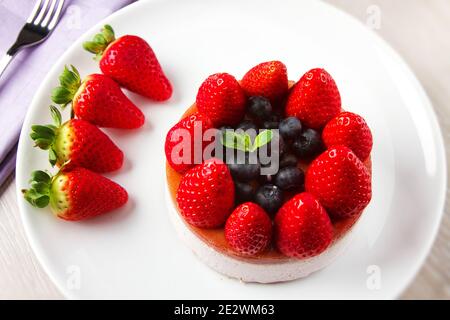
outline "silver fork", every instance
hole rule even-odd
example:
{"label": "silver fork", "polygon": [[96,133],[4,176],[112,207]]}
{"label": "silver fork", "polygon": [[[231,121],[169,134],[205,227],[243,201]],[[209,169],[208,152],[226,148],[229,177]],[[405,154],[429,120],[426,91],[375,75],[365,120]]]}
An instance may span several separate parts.
{"label": "silver fork", "polygon": [[46,39],[54,28],[59,20],[64,4],[64,0],[38,0],[26,22],[19,34],[15,42],[2,58],[0,61],[0,77],[8,65],[17,52],[24,48],[32,46],[40,43]]}

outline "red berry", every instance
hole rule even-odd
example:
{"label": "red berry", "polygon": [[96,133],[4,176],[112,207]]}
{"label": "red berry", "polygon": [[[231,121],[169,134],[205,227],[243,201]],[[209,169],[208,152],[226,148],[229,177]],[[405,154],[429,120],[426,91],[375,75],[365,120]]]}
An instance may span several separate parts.
{"label": "red berry", "polygon": [[277,249],[285,255],[289,257],[293,257],[302,259],[315,256],[323,252],[330,244],[333,238],[333,226],[327,213],[316,198],[312,194],[304,192],[295,196],[283,205],[278,212],[275,218],[275,241]]}
{"label": "red berry", "polygon": [[[100,215],[113,210],[122,206],[128,201],[128,195],[125,189],[107,178],[83,168],[76,168],[69,172],[61,174],[61,177],[56,177],[52,190],[56,190],[57,193],[65,194],[68,204],[67,208],[56,206],[56,210],[58,216],[66,220],[82,220]],[[61,184],[59,179],[63,179]]]}
{"label": "red berry", "polygon": [[245,112],[245,94],[237,81],[232,75],[225,73],[218,73],[210,76],[203,82],[198,91],[196,99],[196,104],[199,111],[200,112],[208,116],[216,127],[224,125],[237,125],[242,119]]}
{"label": "red berry", "polygon": [[81,119],[71,119],[63,124],[61,124],[61,114],[56,107],[51,106],[51,112],[54,119],[54,124],[45,126],[37,125],[32,126],[31,138],[35,141],[37,147],[45,150],[49,150],[49,159],[52,165],[56,165],[60,167],[63,165],[66,170],[77,167],[83,167],[96,172],[107,172],[117,170],[122,166],[124,157],[123,153],[106,134],[93,124]]}
{"label": "red berry", "polygon": [[124,205],[128,199],[128,195],[125,189],[109,179],[98,174],[83,168],[76,168],[69,171],[63,170],[53,177],[42,171],[33,171],[31,187],[29,190],[23,190],[25,199],[34,206],[42,208],[50,204],[52,211],[60,218],[71,221],[83,220],[107,213]]}
{"label": "red berry", "polygon": [[[208,141],[203,141],[203,134],[204,134],[206,130],[213,128],[211,120],[205,115],[199,113],[195,113],[184,118],[171,128],[167,134],[165,144],[165,150],[166,158],[171,167],[179,173],[183,173],[195,165],[197,159],[199,164],[204,161],[202,157],[205,147],[212,142]],[[201,150],[196,150],[195,138],[200,139],[204,142],[199,143]],[[189,151],[190,156],[186,157],[187,161],[183,162],[184,151]],[[195,158],[195,152],[199,152],[199,157]],[[196,138],[196,131],[200,136]]]}
{"label": "red berry", "polygon": [[99,173],[117,170],[122,166],[124,157],[123,153],[108,136],[95,126],[86,121],[77,119],[72,119],[61,127],[55,139],[54,149],[57,156],[57,165],[62,166],[65,162],[70,161],[65,168],[67,169],[79,166],[86,168]]}
{"label": "red berry", "polygon": [[373,143],[372,134],[365,120],[359,115],[349,112],[342,112],[336,117],[329,121],[325,127],[322,134],[322,138],[326,146],[330,148],[334,146],[343,145],[349,147],[363,162],[369,157]]}
{"label": "red berry", "polygon": [[93,74],[88,76],[82,81],[78,71],[73,65],[70,69],[65,67],[60,77],[60,86],[55,88],[52,93],[52,101],[57,104],[65,106],[71,103],[73,112],[78,118],[85,120],[102,127],[107,127],[129,129],[137,128],[143,125],[145,119],[144,115],[128,98],[121,90],[119,85],[109,77],[102,74]]}
{"label": "red berry", "polygon": [[281,61],[270,61],[261,63],[249,70],[242,79],[241,84],[242,87],[247,96],[262,96],[268,99],[273,103],[277,102],[287,94],[288,90],[288,79],[286,66]]}
{"label": "red berry", "polygon": [[100,68],[104,74],[111,77],[121,85],[129,90],[157,101],[163,101],[169,99],[172,94],[172,87],[169,81],[165,75],[155,54],[152,49],[146,41],[138,36],[130,35],[125,35],[112,42],[105,50],[100,61]]}
{"label": "red berry", "polygon": [[87,77],[84,81],[74,97],[72,106],[75,114],[78,118],[88,121],[101,127],[107,127],[127,129],[139,128],[144,124],[145,118],[144,114],[129,100],[121,90],[118,84],[110,78],[101,74],[94,74]]}
{"label": "red berry", "polygon": [[286,108],[286,114],[289,116],[294,116],[300,119],[305,126],[316,129],[321,129],[325,124],[339,113],[341,109],[341,100],[339,92],[335,82],[329,73],[323,69],[312,69],[305,74],[292,88],[287,101]]}
{"label": "red berry", "polygon": [[238,206],[229,217],[225,226],[225,237],[230,246],[235,250],[241,254],[249,256],[254,256],[266,250],[270,244],[272,232],[272,224],[271,220],[265,211],[259,206],[251,202],[247,202]]}
{"label": "red berry", "polygon": [[234,184],[227,166],[220,160],[214,158],[205,161],[205,162],[191,169],[183,176],[179,185],[176,197],[179,209],[181,214],[188,223],[194,226],[204,228],[215,228],[223,225],[230,214],[234,205]]}
{"label": "red berry", "polygon": [[314,194],[330,215],[335,218],[346,218],[358,215],[367,206],[371,199],[371,175],[365,166],[353,152],[348,147],[342,146],[337,146],[329,149],[313,161],[306,173],[305,187],[307,192]]}

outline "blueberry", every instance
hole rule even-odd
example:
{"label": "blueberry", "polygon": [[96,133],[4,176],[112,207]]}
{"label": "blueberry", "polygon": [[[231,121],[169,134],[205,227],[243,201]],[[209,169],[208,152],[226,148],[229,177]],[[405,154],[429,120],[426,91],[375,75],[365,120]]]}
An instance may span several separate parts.
{"label": "blueberry", "polygon": [[232,163],[228,163],[228,167],[233,178],[236,180],[243,182],[247,182],[258,178],[260,174],[261,166],[259,163],[250,163],[250,157],[246,156],[245,159],[237,159]]}
{"label": "blueberry", "polygon": [[[280,156],[284,154],[287,150],[287,146],[282,136],[278,134],[274,134],[272,139],[268,144],[268,154],[272,156]],[[278,152],[277,152],[272,155],[272,151],[271,146],[273,142],[274,145],[278,144]]]}
{"label": "blueberry", "polygon": [[279,125],[279,128],[281,136],[286,139],[293,139],[297,137],[301,134],[302,130],[302,125],[300,121],[300,120],[295,117],[289,117],[282,120]]}
{"label": "blueberry", "polygon": [[271,184],[265,184],[259,188],[256,192],[255,197],[255,202],[263,208],[267,212],[271,214],[275,214],[282,205],[283,199],[283,193],[281,189],[275,185]]}
{"label": "blueberry", "polygon": [[298,160],[296,156],[290,153],[288,153],[283,155],[280,161],[279,166],[281,168],[292,166],[297,166]]}
{"label": "blueberry", "polygon": [[316,155],[322,151],[322,143],[320,135],[316,130],[311,129],[307,129],[297,138],[292,143],[291,147],[295,154],[300,158],[310,158]]}
{"label": "blueberry", "polygon": [[280,116],[276,114],[273,114],[269,119],[263,122],[262,127],[264,129],[278,129],[279,127],[280,120]]}
{"label": "blueberry", "polygon": [[254,96],[249,98],[248,103],[248,111],[251,116],[257,119],[262,121],[267,120],[269,119],[272,113],[272,106],[269,100],[263,97],[259,96]]}
{"label": "blueberry", "polygon": [[254,197],[254,191],[255,191],[254,187],[250,184],[244,183],[237,181],[235,181],[234,184],[235,186],[236,204],[239,204],[250,201],[253,201]]}
{"label": "blueberry", "polygon": [[281,168],[275,177],[274,181],[277,186],[284,190],[291,190],[299,188],[303,186],[304,182],[304,174],[302,170],[294,166],[289,167]]}
{"label": "blueberry", "polygon": [[245,131],[244,132],[250,129],[254,129],[257,133],[258,129],[258,128],[256,124],[250,120],[245,120],[238,124],[238,127],[237,125],[236,130],[242,129],[241,130]]}

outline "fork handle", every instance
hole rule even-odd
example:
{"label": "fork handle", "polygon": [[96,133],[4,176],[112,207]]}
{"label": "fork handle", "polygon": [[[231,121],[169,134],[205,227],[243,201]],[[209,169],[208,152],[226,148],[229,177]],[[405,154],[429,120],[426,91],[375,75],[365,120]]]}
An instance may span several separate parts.
{"label": "fork handle", "polygon": [[0,78],[9,64],[13,57],[13,56],[8,53],[7,53],[1,58],[0,63]]}

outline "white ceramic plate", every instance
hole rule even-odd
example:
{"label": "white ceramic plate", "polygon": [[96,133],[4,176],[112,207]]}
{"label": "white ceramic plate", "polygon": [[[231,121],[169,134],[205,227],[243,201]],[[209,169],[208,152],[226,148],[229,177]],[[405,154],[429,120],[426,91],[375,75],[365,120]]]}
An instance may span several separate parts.
{"label": "white ceramic plate", "polygon": [[[81,38],[64,54],[44,80],[29,109],[20,140],[17,165],[17,185],[20,210],[29,240],[40,262],[63,294],[71,298],[211,298],[292,299],[315,298],[396,298],[413,278],[428,253],[438,228],[442,212],[446,187],[446,171],[442,140],[437,122],[429,101],[421,86],[399,56],[380,39],[351,17],[319,1],[247,1],[231,0],[209,1],[155,1],[138,2],[112,15]],[[163,144],[166,132],[193,101],[198,87],[209,74],[225,70],[239,78],[253,65],[270,59],[279,59],[287,65],[290,79],[298,80],[305,71],[316,66],[323,66],[333,75],[340,89],[345,109],[362,114],[372,129],[375,142],[373,152],[373,199],[357,227],[355,238],[346,252],[331,266],[303,280],[271,285],[245,284],[225,278],[203,265],[178,238],[170,222],[164,199],[165,179]],[[71,223],[57,219],[47,210],[36,210],[21,199],[20,189],[26,187],[30,171],[49,167],[45,152],[33,148],[28,136],[31,123],[49,123],[49,92],[57,83],[57,77],[65,64],[75,64],[83,75],[100,71],[90,55],[82,50],[81,42],[89,38],[106,22],[112,24],[119,36],[127,33],[141,35],[152,45],[174,87],[174,97],[167,103],[155,103],[130,93],[131,97],[147,116],[146,126],[136,131],[106,130],[127,155],[123,170],[107,176],[123,185],[130,193],[130,201],[122,210],[87,222]]]}

